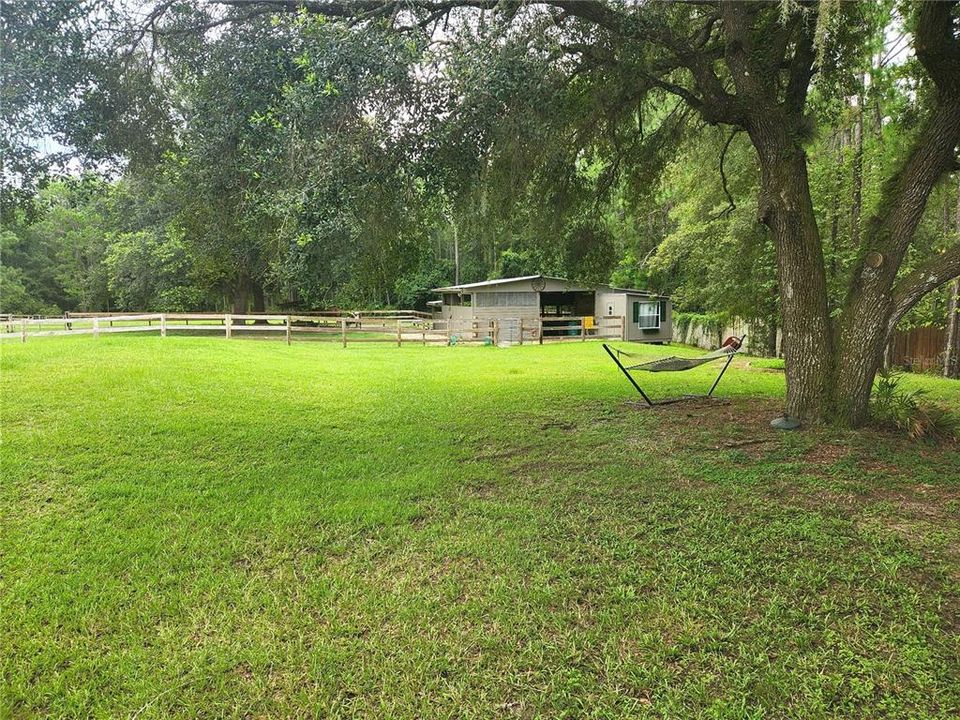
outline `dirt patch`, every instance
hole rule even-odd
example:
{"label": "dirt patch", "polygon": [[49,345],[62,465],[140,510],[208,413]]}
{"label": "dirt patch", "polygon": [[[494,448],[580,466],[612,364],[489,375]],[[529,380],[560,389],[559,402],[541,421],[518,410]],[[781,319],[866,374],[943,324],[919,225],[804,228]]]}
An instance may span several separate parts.
{"label": "dirt patch", "polygon": [[825,442],[818,443],[807,451],[803,456],[803,461],[808,464],[816,466],[829,465],[833,464],[847,457],[851,454],[851,450],[848,446]]}
{"label": "dirt patch", "polygon": [[540,425],[540,430],[559,429],[566,431],[572,431],[576,429],[576,425],[572,422],[558,421],[550,421]]}
{"label": "dirt patch", "polygon": [[900,470],[897,466],[890,463],[881,462],[873,459],[866,458],[858,460],[857,465],[861,470],[873,473],[895,474]]}
{"label": "dirt patch", "polygon": [[928,518],[932,519],[957,517],[957,513],[950,510],[960,502],[960,489],[941,487],[921,483],[890,487],[872,484],[867,490],[853,489],[842,491],[833,489],[811,488],[790,483],[783,483],[777,487],[775,493],[778,497],[794,501],[810,509],[818,509],[829,504],[841,506],[849,510],[862,510],[879,503],[887,503],[898,517]]}
{"label": "dirt patch", "polygon": [[232,668],[232,673],[247,682],[252,682],[256,677],[254,672],[250,665],[246,662],[242,662]]}
{"label": "dirt patch", "polygon": [[651,407],[633,402],[627,404],[637,410],[644,410],[656,415],[665,422],[689,425],[692,418],[701,425],[720,425],[771,430],[769,422],[783,411],[778,401],[760,398],[740,399],[725,399],[691,398],[667,405],[662,405]]}
{"label": "dirt patch", "polygon": [[462,485],[462,494],[476,499],[488,499],[496,495],[499,491],[499,485],[495,483],[475,482],[471,482]]}
{"label": "dirt patch", "polygon": [[513,458],[524,454],[523,448],[515,447],[508,447],[487,445],[478,450],[475,456],[475,460],[486,461],[498,461],[509,460]]}
{"label": "dirt patch", "polygon": [[699,451],[738,450],[754,460],[765,456],[770,444],[779,440],[779,432],[770,427],[770,421],[780,413],[779,402],[766,399],[710,399],[696,398],[668,405],[651,407],[630,402],[629,408],[647,416],[651,420],[644,428],[644,432],[654,438],[667,450],[695,449]]}

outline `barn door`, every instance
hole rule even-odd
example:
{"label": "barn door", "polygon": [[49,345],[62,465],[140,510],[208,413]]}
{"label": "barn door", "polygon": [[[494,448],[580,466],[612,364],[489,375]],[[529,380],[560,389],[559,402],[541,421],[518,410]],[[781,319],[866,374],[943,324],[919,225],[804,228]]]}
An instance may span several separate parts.
{"label": "barn door", "polygon": [[501,318],[499,322],[499,338],[500,342],[515,343],[519,341],[519,318]]}

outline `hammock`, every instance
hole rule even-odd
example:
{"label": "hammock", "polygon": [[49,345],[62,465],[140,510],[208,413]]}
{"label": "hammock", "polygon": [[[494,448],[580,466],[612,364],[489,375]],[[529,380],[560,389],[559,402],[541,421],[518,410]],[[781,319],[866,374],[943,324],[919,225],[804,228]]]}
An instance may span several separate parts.
{"label": "hammock", "polygon": [[[635,354],[616,348],[612,348],[604,343],[603,347],[648,405],[673,403],[680,400],[701,397],[710,397],[729,366],[735,354],[740,351],[745,335],[738,338],[729,336],[717,350],[698,357],[686,358],[673,356],[626,366],[620,361],[620,357],[639,357]],[[687,395],[683,397],[653,403],[645,393],[630,372],[637,370],[648,372],[671,372],[688,370],[724,357],[727,360],[706,396]]]}

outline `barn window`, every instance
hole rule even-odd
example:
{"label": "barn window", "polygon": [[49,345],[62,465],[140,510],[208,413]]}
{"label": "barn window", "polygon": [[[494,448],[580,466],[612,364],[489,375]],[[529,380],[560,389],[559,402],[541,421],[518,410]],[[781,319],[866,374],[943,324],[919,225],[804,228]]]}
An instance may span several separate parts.
{"label": "barn window", "polygon": [[444,304],[451,306],[471,306],[471,294],[459,294],[449,293],[443,295]]}
{"label": "barn window", "polygon": [[537,305],[537,297],[536,293],[530,292],[513,292],[506,291],[502,292],[486,292],[476,293],[476,300],[475,305],[478,307],[533,307]]}
{"label": "barn window", "polygon": [[656,302],[645,302],[635,301],[633,304],[633,322],[636,323],[639,329],[659,329],[660,325],[660,303]]}

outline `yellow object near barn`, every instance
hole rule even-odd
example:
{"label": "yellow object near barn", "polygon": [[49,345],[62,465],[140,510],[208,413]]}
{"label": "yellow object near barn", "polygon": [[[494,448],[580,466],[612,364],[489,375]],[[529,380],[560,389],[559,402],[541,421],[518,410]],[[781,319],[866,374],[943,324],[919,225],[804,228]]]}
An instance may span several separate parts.
{"label": "yellow object near barn", "polygon": [[592,329],[594,326],[594,316],[585,316],[583,319],[583,324],[585,329]]}

